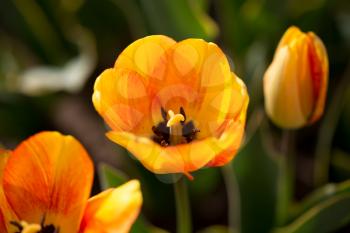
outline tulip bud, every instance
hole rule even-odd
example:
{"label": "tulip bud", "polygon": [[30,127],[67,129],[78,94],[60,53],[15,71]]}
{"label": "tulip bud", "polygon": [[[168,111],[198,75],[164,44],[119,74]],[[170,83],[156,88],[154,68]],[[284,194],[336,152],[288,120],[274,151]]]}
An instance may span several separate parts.
{"label": "tulip bud", "polygon": [[282,128],[291,129],[299,128],[313,123],[319,119],[323,113],[327,89],[328,77],[328,58],[326,50],[320,38],[312,32],[304,33],[296,27],[292,26],[286,31],[277,48],[272,62],[265,73],[264,78],[264,85],[265,107],[268,116],[274,123]]}

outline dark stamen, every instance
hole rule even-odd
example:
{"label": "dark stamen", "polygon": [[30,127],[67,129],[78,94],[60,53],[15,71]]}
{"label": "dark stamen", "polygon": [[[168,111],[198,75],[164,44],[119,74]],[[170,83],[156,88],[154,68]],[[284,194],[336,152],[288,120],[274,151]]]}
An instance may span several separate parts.
{"label": "dark stamen", "polygon": [[184,121],[183,122],[187,121],[186,120],[186,115],[184,110],[183,107],[180,107],[180,115],[181,113],[184,117]]}
{"label": "dark stamen", "polygon": [[10,224],[18,228],[18,231],[14,232],[17,233],[21,233],[21,232],[23,229],[22,225],[19,223],[15,221],[10,221]]}
{"label": "dark stamen", "polygon": [[194,123],[191,121],[187,123],[183,126],[182,133],[188,143],[192,141],[196,138],[196,134],[201,131],[199,129],[195,128]]}
{"label": "dark stamen", "polygon": [[56,227],[52,224],[49,225],[43,226],[42,227],[42,228],[40,232],[37,233],[59,233],[59,228],[54,228]]}
{"label": "dark stamen", "polygon": [[[162,146],[165,147],[170,145],[170,129],[167,125],[167,114],[166,110],[162,107],[161,108],[161,113],[163,120],[164,121],[160,122],[157,126],[152,126],[152,130],[154,134],[151,139],[156,142]],[[181,121],[182,129],[182,135],[187,143],[191,142],[192,141],[196,138],[196,134],[201,131],[195,127],[194,122],[190,121],[186,123],[186,115],[183,107],[180,107],[180,113],[184,116],[185,120]]]}
{"label": "dark stamen", "polygon": [[46,213],[45,213],[42,218],[41,222],[41,226],[42,230],[37,233],[59,233],[59,228],[56,228],[53,224],[47,225],[45,225],[46,217]]}
{"label": "dark stamen", "polygon": [[166,110],[162,107],[161,108],[161,114],[164,121],[167,121],[167,114]]}

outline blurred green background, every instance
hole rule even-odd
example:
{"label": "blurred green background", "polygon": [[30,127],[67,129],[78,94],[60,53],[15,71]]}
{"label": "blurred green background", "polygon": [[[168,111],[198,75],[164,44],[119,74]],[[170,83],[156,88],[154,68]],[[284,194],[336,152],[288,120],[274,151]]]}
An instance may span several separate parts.
{"label": "blurred green background", "polygon": [[[189,181],[194,231],[205,233],[236,232],[249,233],[282,232],[350,232],[350,180],[350,134],[350,1],[344,0],[106,0],[1,0],[0,5],[0,144],[8,148],[13,148],[23,139],[41,130],[56,130],[76,136],[87,148],[96,163],[95,193],[108,186],[119,184],[123,179],[136,178],[141,180],[145,202],[140,219],[134,227],[133,232],[163,232],[151,225],[173,232],[176,226],[173,191],[169,176],[157,176],[147,171],[123,149],[108,141],[104,135],[106,127],[93,108],[91,101],[92,89],[95,78],[105,69],[112,66],[118,54],[134,40],[150,34],[165,34],[177,40],[193,37],[216,42],[224,51],[232,63],[232,68],[247,84],[250,96],[246,141],[233,163],[223,169],[203,169],[195,173],[193,183]],[[291,25],[296,25],[304,31],[315,31],[327,47],[330,64],[329,89],[324,117],[315,125],[289,133],[288,147],[293,155],[291,187],[284,187],[280,180],[285,168],[285,151],[281,150],[282,132],[265,118],[262,91],[262,79],[264,72],[271,60],[276,46],[283,33]],[[281,209],[276,207],[283,196],[290,201],[284,201]]]}

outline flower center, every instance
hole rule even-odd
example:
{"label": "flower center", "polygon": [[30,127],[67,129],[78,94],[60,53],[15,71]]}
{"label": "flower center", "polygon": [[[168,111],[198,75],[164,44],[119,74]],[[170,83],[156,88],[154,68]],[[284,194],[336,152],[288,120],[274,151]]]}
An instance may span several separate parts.
{"label": "flower center", "polygon": [[14,233],[59,233],[59,228],[56,228],[53,224],[47,225],[45,225],[45,216],[44,216],[40,224],[34,223],[28,223],[25,221],[19,221],[21,222],[13,221],[9,222],[16,227],[17,227],[17,231]]}
{"label": "flower center", "polygon": [[158,143],[162,146],[176,145],[186,143],[188,143],[192,141],[196,138],[196,134],[201,131],[199,129],[195,128],[194,123],[190,121],[186,123],[186,115],[184,109],[180,106],[180,113],[175,114],[174,111],[170,110],[167,113],[164,108],[161,108],[161,113],[164,120],[156,126],[152,126],[152,130],[154,133],[153,140]]}

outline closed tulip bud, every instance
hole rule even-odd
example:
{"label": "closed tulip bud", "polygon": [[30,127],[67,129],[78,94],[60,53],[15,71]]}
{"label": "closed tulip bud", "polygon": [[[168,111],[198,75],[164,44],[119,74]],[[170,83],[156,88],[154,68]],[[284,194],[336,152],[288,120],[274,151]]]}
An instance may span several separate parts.
{"label": "closed tulip bud", "polygon": [[264,85],[265,107],[267,114],[272,121],[281,128],[294,129],[302,127],[311,124],[319,119],[323,113],[327,89],[328,77],[328,57],[325,47],[319,37],[312,32],[304,33],[297,28],[293,26],[286,31],[277,48],[272,63],[268,68],[264,76]]}

